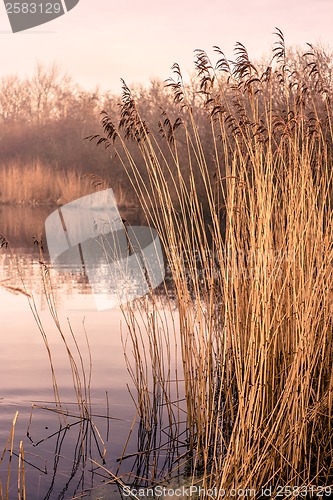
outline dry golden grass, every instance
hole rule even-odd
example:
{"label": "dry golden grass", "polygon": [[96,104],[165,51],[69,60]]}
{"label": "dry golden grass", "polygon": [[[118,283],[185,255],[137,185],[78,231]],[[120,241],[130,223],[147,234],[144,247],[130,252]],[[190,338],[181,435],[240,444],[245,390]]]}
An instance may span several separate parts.
{"label": "dry golden grass", "polygon": [[[332,375],[332,243],[333,239],[332,194],[332,93],[313,47],[304,58],[304,66],[299,73],[289,72],[282,33],[278,30],[278,40],[271,67],[262,73],[250,62],[245,47],[236,44],[237,59],[232,67],[218,48],[219,61],[213,67],[204,51],[197,52],[199,91],[193,96],[183,82],[179,67],[175,65],[176,79],[168,82],[175,94],[175,108],[180,114],[175,122],[165,119],[161,126],[165,133],[158,137],[150,133],[128,88],[124,85],[121,121],[117,126],[105,112],[103,120],[105,144],[115,149],[149,219],[158,230],[172,274],[178,306],[180,337],[186,400],[188,458],[192,473],[201,475],[204,486],[222,489],[272,487],[274,497],[279,486],[307,487],[333,484]],[[145,370],[156,372],[156,363],[162,362],[165,345],[155,342],[155,347],[138,355],[136,378],[142,414],[149,420],[154,401]],[[194,98],[201,101],[214,144],[214,155],[206,153],[201,138],[201,130],[191,104]],[[127,144],[127,139],[134,141],[141,154],[141,165],[134,162]],[[180,163],[177,145],[187,143],[188,153],[187,169]],[[140,340],[135,323],[127,322],[137,350]],[[172,162],[161,154],[161,142],[167,143]],[[147,329],[152,337],[157,328],[147,321]],[[198,179],[204,187],[204,197],[198,193]],[[156,383],[163,390],[166,380]],[[168,176],[172,171],[172,187]]]}
{"label": "dry golden grass", "polygon": [[[177,313],[168,287],[163,305],[173,319],[170,326],[155,294],[124,308],[128,335],[123,341],[131,344],[132,355],[126,357],[136,391],[134,398],[142,432],[138,454],[141,477],[157,482],[162,450],[172,457],[167,470],[176,471],[181,464],[195,482],[198,476],[203,487],[227,492],[249,488],[258,491],[270,485],[274,499],[280,487],[304,488],[333,485],[332,372],[332,259],[333,255],[332,170],[333,160],[332,91],[315,49],[310,47],[299,72],[289,70],[282,33],[278,30],[278,40],[270,67],[261,73],[251,62],[244,46],[236,45],[237,60],[232,65],[216,47],[219,59],[214,67],[205,52],[197,51],[198,90],[193,92],[184,85],[179,67],[175,65],[176,78],[168,82],[175,95],[174,121],[164,114],[159,137],[150,133],[130,91],[124,83],[120,122],[116,125],[105,112],[103,119],[105,137],[98,141],[114,149],[123,166],[149,220],[159,233],[172,276]],[[89,382],[80,376],[81,356],[78,363],[68,351],[82,419],[90,414],[83,394]],[[207,153],[203,139],[203,123],[209,128],[214,149]],[[180,158],[179,144],[187,146],[186,166]],[[141,156],[140,163],[134,161],[131,151],[135,145]],[[58,319],[50,296],[49,306],[57,325]],[[201,104],[201,116],[192,106],[193,100]],[[162,448],[160,436],[167,433],[169,438]],[[185,411],[178,402],[184,391]],[[181,374],[176,361],[178,352],[181,356]],[[168,424],[162,428],[160,422],[166,415]],[[175,379],[177,398],[170,386]],[[41,330],[47,348],[47,335]],[[182,421],[186,418],[186,434]]]}
{"label": "dry golden grass", "polygon": [[0,166],[0,203],[5,204],[54,204],[61,205],[86,194],[89,194],[92,190],[89,179],[82,177],[79,173],[74,170],[66,171],[62,169],[56,169],[53,167],[39,162],[23,165],[19,163],[12,162],[9,164]]}

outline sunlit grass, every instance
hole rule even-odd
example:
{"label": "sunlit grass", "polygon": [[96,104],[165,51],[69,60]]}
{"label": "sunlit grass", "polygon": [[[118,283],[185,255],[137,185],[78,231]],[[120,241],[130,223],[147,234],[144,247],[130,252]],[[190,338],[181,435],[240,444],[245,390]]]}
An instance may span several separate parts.
{"label": "sunlit grass", "polygon": [[[202,478],[204,486],[224,489],[272,486],[274,492],[278,486],[328,485],[332,483],[333,434],[331,425],[333,380],[332,375],[332,133],[331,88],[317,51],[311,46],[297,72],[289,68],[282,33],[278,30],[278,37],[270,67],[261,73],[250,61],[246,49],[239,43],[236,47],[237,59],[232,65],[217,47],[218,61],[214,66],[203,51],[198,51],[196,61],[198,88],[195,92],[183,83],[180,67],[174,65],[175,79],[168,82],[175,95],[174,109],[163,112],[159,137],[151,133],[129,88],[124,84],[120,123],[105,112],[103,118],[104,144],[114,150],[120,159],[147,216],[159,233],[172,274],[177,299],[187,418],[187,470]],[[139,356],[141,369],[136,376],[144,381],[145,372],[141,365],[144,355],[147,369],[154,371],[154,362],[161,359],[163,346],[157,343],[155,351]],[[138,384],[138,398],[144,402],[146,416],[154,403],[149,385]],[[213,152],[205,150],[203,136],[207,138],[208,129],[214,146]],[[185,143],[187,148],[186,169],[178,152]],[[133,143],[141,155],[141,162],[133,161]],[[136,326],[130,323],[134,345],[138,346]],[[201,101],[201,113],[193,105]],[[168,112],[177,118],[171,121]]]}
{"label": "sunlit grass", "polygon": [[[132,480],[159,483],[162,473],[184,473],[203,487],[224,491],[271,486],[274,499],[278,487],[312,487],[332,485],[333,436],[332,425],[332,236],[332,83],[315,48],[310,47],[297,71],[289,66],[282,33],[278,30],[278,39],[270,66],[262,72],[250,61],[245,47],[237,43],[235,63],[231,63],[217,47],[218,61],[213,65],[204,51],[197,51],[197,88],[185,86],[179,66],[174,66],[175,78],[167,83],[174,93],[173,108],[164,110],[159,125],[159,136],[151,131],[128,87],[124,83],[120,123],[105,111],[103,115],[104,138],[97,138],[116,153],[149,221],[158,231],[172,277],[173,289],[165,285],[163,301],[154,293],[123,308],[126,323],[123,335],[125,358],[135,388],[131,389],[141,432],[138,444],[138,469]],[[81,376],[82,360],[77,344],[78,361],[68,352],[81,418],[88,418],[89,381]],[[49,305],[55,324],[60,324],[50,295]],[[61,409],[61,400],[55,383],[56,399]],[[110,477],[119,484],[119,478],[110,470]],[[15,199],[29,199],[22,191]],[[67,196],[73,198],[80,195],[69,190]],[[167,453],[161,468],[161,451]],[[41,329],[47,350],[47,334]],[[66,199],[66,182],[61,191]],[[126,461],[126,447],[120,461]]]}
{"label": "sunlit grass", "polygon": [[30,204],[34,205],[41,204],[51,204],[60,205],[91,192],[91,186],[89,180],[83,177],[74,170],[67,171],[62,169],[56,169],[50,165],[45,165],[41,162],[28,163],[24,165],[20,163],[12,162],[8,164],[0,166],[0,203],[5,204]]}

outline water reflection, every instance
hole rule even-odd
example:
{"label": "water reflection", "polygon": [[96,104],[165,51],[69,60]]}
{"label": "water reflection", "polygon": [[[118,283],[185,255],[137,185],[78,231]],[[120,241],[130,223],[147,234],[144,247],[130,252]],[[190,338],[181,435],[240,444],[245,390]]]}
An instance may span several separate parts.
{"label": "water reflection", "polygon": [[[18,206],[14,206],[0,205],[0,234],[5,236],[13,248],[31,248],[34,237],[40,238],[41,236],[45,242],[45,220],[57,207],[48,205],[31,207],[31,206],[22,207]],[[130,225],[149,225],[147,219],[142,210],[134,208],[119,211],[122,217],[127,220]]]}
{"label": "water reflection", "polygon": [[[28,498],[62,498],[61,492],[66,491],[64,498],[69,498],[83,481],[82,476],[85,472],[85,487],[91,480],[91,463],[86,461],[87,451],[83,452],[89,441],[93,458],[99,459],[100,455],[95,439],[95,424],[107,448],[106,462],[111,469],[120,455],[135,413],[126,385],[131,383],[126,368],[120,337],[120,326],[123,318],[119,310],[107,315],[92,310],[87,312],[68,312],[61,309],[61,304],[66,302],[66,297],[76,296],[74,284],[68,284],[62,295],[61,283],[57,285],[58,313],[69,350],[74,354],[76,366],[80,368],[80,377],[75,382],[84,385],[83,372],[89,377],[90,354],[84,337],[83,324],[88,334],[93,368],[91,375],[91,408],[92,420],[82,420],[73,379],[73,362],[51,317],[43,294],[37,294],[43,288],[37,273],[33,272],[31,282],[33,290],[27,288],[36,301],[42,325],[47,334],[48,346],[52,355],[53,378],[45,344],[31,312],[27,298],[23,294],[2,289],[0,293],[1,309],[0,366],[1,393],[0,408],[0,443],[6,443],[15,411],[20,411],[15,433],[14,453],[18,453],[19,440],[24,441]],[[82,359],[83,369],[66,319],[69,318]],[[10,498],[17,498],[16,476],[12,474]],[[7,468],[4,461],[0,470],[1,484],[6,484]],[[54,383],[58,390],[61,409],[55,398]],[[20,264],[26,266],[30,259],[20,256]],[[107,415],[106,392],[108,393],[109,415]],[[64,411],[65,418],[59,419],[60,411]],[[29,425],[29,440],[25,437]],[[11,279],[13,288],[18,284]],[[136,444],[132,438],[132,450]]]}
{"label": "water reflection", "polygon": [[0,205],[0,233],[6,237],[12,247],[17,248],[31,248],[33,241],[33,237],[39,237],[44,234],[44,224],[47,217],[53,210],[54,208],[50,206],[30,207],[32,206],[22,207]]}
{"label": "water reflection", "polygon": [[[156,400],[151,408],[149,397],[142,407],[134,406],[137,390],[136,381],[127,369],[133,365],[133,353],[125,319],[120,309],[100,312],[96,311],[89,284],[84,276],[58,273],[49,268],[47,251],[44,247],[43,263],[33,237],[43,235],[43,223],[53,207],[14,209],[2,207],[0,211],[1,232],[8,240],[11,246],[0,250],[0,455],[9,435],[13,417],[18,410],[19,416],[15,429],[14,454],[19,455],[19,442],[23,440],[28,500],[70,498],[110,477],[89,458],[118,473],[128,473],[132,476],[149,477],[153,465],[159,463],[159,469],[175,467],[176,455],[181,451],[173,446],[174,456],[170,452],[173,436],[168,424],[174,417],[168,414],[163,422],[164,404],[160,389],[153,384],[152,394]],[[175,400],[177,414],[183,403],[178,401],[180,388],[169,381],[169,398]],[[174,334],[168,326],[170,312],[164,311],[164,342],[172,343]],[[9,498],[17,498],[17,477],[13,460]],[[151,345],[151,339],[145,339],[144,318],[139,316],[134,320],[142,335],[142,345]],[[52,283],[52,298],[51,307],[55,306],[56,315],[52,317],[48,296],[45,292],[45,278]],[[4,459],[0,465],[0,478],[3,486],[7,480],[7,463]],[[141,417],[146,407],[150,420],[149,429]],[[126,217],[137,224],[145,224],[144,217],[134,220],[133,214]],[[128,350],[125,358],[123,344],[127,345]],[[150,387],[152,376],[148,375],[147,383]]]}

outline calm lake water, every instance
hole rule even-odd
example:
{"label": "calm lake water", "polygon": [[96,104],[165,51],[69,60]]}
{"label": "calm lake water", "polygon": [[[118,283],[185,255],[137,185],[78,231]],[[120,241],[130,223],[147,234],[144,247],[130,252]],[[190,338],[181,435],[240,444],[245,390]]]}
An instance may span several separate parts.
{"label": "calm lake water", "polygon": [[[11,248],[1,247],[0,255],[0,457],[10,435],[14,415],[18,412],[12,455],[9,499],[17,498],[18,457],[21,440],[24,448],[27,499],[85,498],[82,492],[92,487],[97,488],[111,477],[94,464],[91,459],[117,474],[149,474],[149,461],[141,462],[135,454],[144,440],[135,405],[136,391],[126,363],[123,341],[127,338],[128,329],[122,312],[119,308],[97,312],[88,285],[78,277],[50,272],[58,317],[64,339],[60,333],[50,312],[43,288],[43,267],[40,263],[38,247],[32,242],[43,234],[45,218],[53,211],[52,207],[20,208],[0,207],[0,231],[10,242]],[[90,399],[93,424],[79,418],[80,412],[73,380],[73,371],[64,338],[75,360],[79,375],[83,393],[82,398],[89,398],[89,394],[84,394],[84,385],[90,387]],[[4,492],[8,476],[10,442],[0,466],[0,478]],[[54,370],[53,378],[48,350],[31,308],[34,303],[46,336]],[[163,314],[165,323],[177,325],[177,312],[165,310]],[[127,339],[126,355],[132,364],[132,343]],[[129,213],[125,216],[138,225],[137,214]],[[62,408],[56,405],[55,388],[59,393]],[[138,322],[144,335],[145,328],[139,313]],[[124,453],[126,457],[119,466],[118,460]],[[109,498],[115,498],[114,486]],[[90,362],[91,366],[91,380],[89,384]],[[174,358],[173,365],[179,362]]]}

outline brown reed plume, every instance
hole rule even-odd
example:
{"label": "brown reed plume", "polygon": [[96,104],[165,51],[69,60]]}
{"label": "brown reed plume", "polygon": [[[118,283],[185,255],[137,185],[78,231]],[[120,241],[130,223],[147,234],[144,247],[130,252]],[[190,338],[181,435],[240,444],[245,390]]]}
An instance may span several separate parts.
{"label": "brown reed plume", "polygon": [[[194,87],[184,84],[179,66],[174,66],[175,77],[166,83],[174,93],[174,107],[164,111],[159,124],[160,135],[151,133],[129,88],[124,83],[119,124],[105,110],[102,121],[105,135],[89,137],[115,150],[150,222],[158,231],[171,272],[176,299],[186,403],[187,435],[187,459],[191,460],[190,471],[203,477],[203,485],[220,489],[272,487],[273,498],[280,486],[300,488],[332,485],[333,434],[332,429],[332,235],[332,81],[321,52],[312,45],[302,58],[296,72],[286,50],[283,33],[277,29],[277,40],[269,67],[261,69],[252,62],[244,46],[237,42],[235,62],[229,62],[219,47],[214,47],[219,59],[214,65],[203,51],[196,51],[197,80]],[[149,400],[141,366],[137,376],[141,401]],[[141,162],[135,162],[131,153],[134,146],[141,156]],[[137,330],[129,324],[135,344]],[[147,365],[162,357],[146,359]]]}

